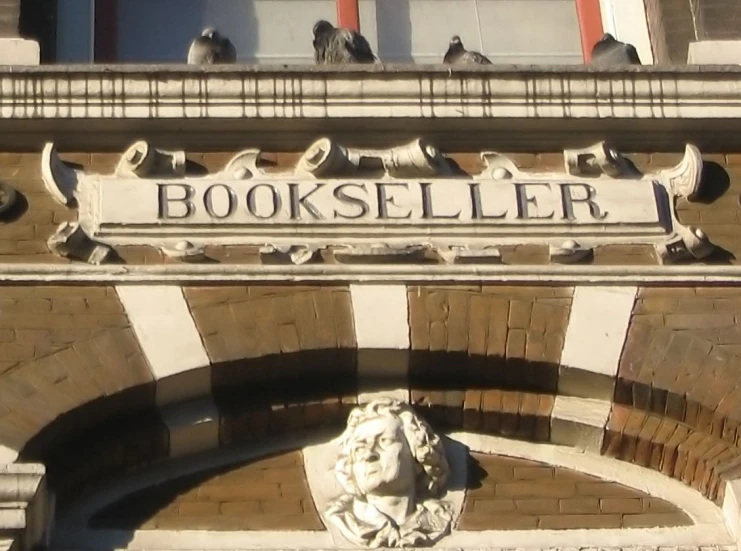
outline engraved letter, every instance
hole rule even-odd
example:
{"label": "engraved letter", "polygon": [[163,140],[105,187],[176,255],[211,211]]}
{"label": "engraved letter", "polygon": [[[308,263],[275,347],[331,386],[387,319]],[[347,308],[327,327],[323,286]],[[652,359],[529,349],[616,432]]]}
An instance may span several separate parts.
{"label": "engraved letter", "polygon": [[398,207],[395,203],[393,197],[387,197],[386,187],[391,187],[393,186],[402,187],[408,190],[408,184],[404,183],[376,183],[378,203],[378,219],[409,219],[411,216],[411,208],[405,215],[393,216],[388,213],[387,206],[389,204]]}
{"label": "engraved letter", "polygon": [[537,208],[537,201],[536,197],[527,196],[527,186],[542,186],[550,188],[550,184],[546,183],[515,183],[516,194],[518,213],[517,218],[524,219],[548,219],[553,218],[555,212],[551,211],[549,214],[540,216],[531,216],[529,210],[529,205],[532,205]]}
{"label": "engraved letter", "polygon": [[480,183],[473,183],[469,184],[471,197],[472,211],[472,218],[475,220],[500,219],[505,217],[507,213],[507,208],[500,214],[494,214],[488,215],[483,213],[481,198]]}
{"label": "engraved letter", "polygon": [[359,208],[359,213],[350,215],[341,213],[334,209],[334,218],[355,219],[361,218],[369,213],[369,206],[366,201],[357,197],[350,196],[344,192],[344,189],[352,187],[361,189],[367,194],[367,190],[365,184],[355,184],[350,183],[346,184],[342,184],[335,188],[333,193],[336,199],[342,202],[351,204]]}
{"label": "engraved letter", "polygon": [[[233,215],[237,205],[237,198],[235,192],[228,186],[224,184],[215,184],[209,187],[204,194],[204,206],[209,216],[216,219],[223,219]],[[226,212],[219,214],[214,211],[213,194],[216,189],[223,189],[226,191],[227,201],[227,205]]]}
{"label": "engraved letter", "polygon": [[[596,196],[596,191],[591,185],[585,184],[560,184],[563,210],[563,219],[572,221],[577,220],[573,209],[574,203],[583,202],[587,203],[592,218],[599,220],[603,220],[608,214],[608,212],[603,212],[594,200]],[[582,198],[577,198],[573,197],[571,189],[578,186],[585,189],[586,197]]]}
{"label": "engraved letter", "polygon": [[302,206],[316,219],[324,219],[324,218],[317,208],[307,200],[310,196],[324,186],[322,183],[316,184],[315,188],[302,196],[299,195],[299,184],[295,183],[289,183],[290,209],[290,218],[293,220],[301,219],[301,212],[300,210]]}
{"label": "engraved letter", "polygon": [[[257,184],[252,187],[247,194],[246,199],[248,212],[257,219],[269,219],[275,216],[280,211],[282,204],[281,196],[274,186],[267,184]],[[263,187],[269,189],[271,193],[271,198],[272,212],[266,215],[262,215],[257,212],[256,195],[258,189]]]}
{"label": "engraved letter", "polygon": [[461,212],[459,209],[456,214],[448,215],[438,215],[434,214],[430,187],[431,187],[432,183],[420,183],[422,195],[422,208],[423,212],[422,217],[424,219],[459,219]]}
{"label": "engraved letter", "polygon": [[[158,184],[158,219],[183,219],[191,217],[195,211],[195,207],[192,200],[195,194],[195,190],[192,186],[185,184]],[[182,202],[185,208],[185,212],[181,215],[173,215],[170,210],[170,202]],[[180,188],[185,192],[183,198],[170,198],[168,190],[173,187]]]}

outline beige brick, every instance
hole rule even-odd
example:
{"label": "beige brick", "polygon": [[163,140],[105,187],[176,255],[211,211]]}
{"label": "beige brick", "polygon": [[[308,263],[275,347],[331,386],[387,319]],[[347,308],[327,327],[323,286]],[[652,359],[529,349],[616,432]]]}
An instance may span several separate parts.
{"label": "beige brick", "polygon": [[639,513],[643,511],[643,501],[639,498],[604,498],[600,500],[600,508],[603,513],[619,513],[623,514],[630,513]]}
{"label": "beige brick", "polygon": [[559,499],[559,508],[560,512],[568,514],[596,514],[600,512],[599,501],[597,498],[574,498],[570,499]]}
{"label": "beige brick", "polygon": [[525,514],[539,515],[540,514],[550,514],[557,513],[559,509],[559,500],[554,498],[552,499],[516,499],[515,502],[518,512]]}
{"label": "beige brick", "polygon": [[595,528],[619,528],[621,525],[621,515],[572,515],[564,514],[562,515],[546,515],[539,517],[539,528],[544,529],[576,529],[580,528],[584,529]]}
{"label": "beige brick", "polygon": [[511,512],[517,511],[517,508],[513,499],[473,499],[473,510],[479,514],[489,514]]}
{"label": "beige brick", "polygon": [[677,512],[672,513],[648,513],[623,516],[623,526],[627,528],[636,528],[663,527],[689,525],[692,523],[685,513]]}
{"label": "beige brick", "polygon": [[219,514],[219,503],[215,502],[185,502],[179,504],[177,507],[179,515],[190,516],[198,516],[215,515]]}
{"label": "beige brick", "polygon": [[571,497],[576,495],[576,484],[569,482],[558,482],[556,481],[545,484],[538,481],[529,481],[527,482],[521,482],[501,483],[497,485],[496,490],[498,495],[509,497]]}

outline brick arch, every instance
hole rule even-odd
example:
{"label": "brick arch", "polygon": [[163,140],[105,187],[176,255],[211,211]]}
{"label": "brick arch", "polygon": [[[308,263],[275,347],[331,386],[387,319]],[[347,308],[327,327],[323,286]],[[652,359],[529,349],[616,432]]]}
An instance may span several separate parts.
{"label": "brick arch", "polygon": [[[151,429],[166,436],[155,443],[154,461],[169,454],[168,430],[158,393],[165,381],[174,385],[195,373],[207,373],[197,391],[186,398],[210,397],[219,411],[217,439],[220,444],[238,443],[301,423],[311,427],[323,419],[339,425],[361,391],[358,346],[351,293],[347,286],[245,286],[184,287],[182,293],[211,363],[157,380],[151,373],[113,287],[2,287],[0,293],[4,310],[0,338],[15,338],[10,345],[0,342],[2,349],[21,355],[21,359],[0,360],[7,383],[0,391],[16,393],[9,413],[0,422],[8,430],[8,443],[25,449],[21,457],[42,460],[55,443],[93,438],[91,421],[108,420],[114,424],[134,411],[149,419]],[[572,287],[490,285],[465,287],[403,287],[408,309],[409,347],[395,352],[408,358],[409,365],[402,391],[439,429],[456,428],[528,440],[583,445],[577,441],[564,441],[554,429],[567,424],[602,431],[602,427],[558,416],[558,399],[572,397],[561,389],[561,351],[572,306]],[[618,372],[613,411],[609,420],[606,441],[619,434],[621,442],[630,442],[633,432],[661,434],[659,427],[676,426],[673,438],[686,447],[702,442],[714,454],[723,442],[734,444],[717,461],[735,452],[737,432],[734,404],[738,402],[737,377],[735,317],[720,309],[736,306],[738,290],[716,287],[689,301],[666,297],[688,292],[684,289],[641,289],[638,294]],[[714,314],[683,313],[682,308],[700,309],[712,291]],[[603,451],[632,462],[636,457],[606,445]],[[90,364],[82,350],[93,350],[107,361]],[[711,342],[708,320],[723,341]],[[42,338],[42,344],[27,346],[23,339]],[[706,495],[716,498],[721,494],[710,485]],[[70,326],[77,319],[92,326]],[[671,369],[657,369],[658,358]],[[29,401],[17,399],[28,388]],[[130,465],[126,459],[117,462],[118,469]],[[626,418],[619,406],[632,408]],[[145,463],[143,451],[133,462]],[[648,307],[669,310],[658,315]],[[60,345],[44,347],[56,338]],[[687,474],[678,478],[693,484]]]}
{"label": "brick arch", "polygon": [[153,376],[113,287],[17,286],[1,286],[0,294],[0,405],[0,446],[17,451],[23,448],[29,440],[61,416],[89,402],[102,401],[106,405],[98,410],[102,416],[115,409],[116,400],[102,400],[109,396],[125,396],[126,407],[134,410],[147,408],[153,401]]}
{"label": "brick arch", "polygon": [[[220,369],[238,373],[249,373],[249,378],[239,377],[239,383],[216,384],[200,397],[164,406],[156,404],[156,383],[147,382],[112,395],[98,397],[60,414],[34,434],[20,451],[19,461],[46,464],[50,485],[64,502],[111,478],[176,456],[175,442],[181,429],[189,430],[187,410],[192,406],[195,415],[204,401],[213,402],[216,410],[215,444],[220,447],[260,442],[267,438],[302,432],[309,429],[338,429],[344,424],[350,409],[357,404],[357,387],[354,374],[333,350],[315,350],[308,356],[301,351],[279,357],[251,358],[203,367],[217,375]],[[192,372],[188,371],[166,378],[169,385],[178,386],[183,380],[187,384]],[[173,410],[185,415],[186,422],[183,426],[172,423]],[[317,358],[327,361],[329,367],[321,371],[322,377],[317,377],[318,369],[325,366],[316,363]]]}
{"label": "brick arch", "polygon": [[722,500],[726,480],[736,479],[741,473],[736,467],[741,455],[741,414],[739,408],[741,401],[741,333],[737,314],[741,301],[741,291],[736,287],[715,286],[702,288],[643,288],[638,293],[617,374],[613,409],[607,426],[603,453],[652,468],[682,481],[715,501]]}

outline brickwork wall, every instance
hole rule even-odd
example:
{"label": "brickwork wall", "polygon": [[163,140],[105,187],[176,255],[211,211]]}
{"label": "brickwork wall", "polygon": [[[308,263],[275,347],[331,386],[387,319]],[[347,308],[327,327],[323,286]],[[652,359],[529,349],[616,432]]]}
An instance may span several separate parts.
{"label": "brickwork wall", "polygon": [[408,292],[411,339],[410,383],[412,400],[427,417],[440,425],[543,441],[549,437],[549,418],[557,385],[558,367],[573,291],[572,287],[517,287],[509,286],[435,287],[410,287]]}
{"label": "brickwork wall", "polygon": [[705,288],[645,288],[639,292],[619,368],[616,401],[671,418],[719,437],[725,435],[732,442],[737,441],[739,416],[737,406],[741,393],[738,384],[741,380],[741,290],[737,287],[709,287]]}
{"label": "brickwork wall", "polygon": [[227,287],[188,287],[183,290],[205,344],[209,356],[214,363],[306,350],[334,348],[355,348],[355,343],[349,290],[345,287],[255,286],[246,287],[231,286]]}
{"label": "brickwork wall", "polygon": [[[412,357],[412,385],[417,377],[453,379],[467,387],[477,384],[532,390],[551,390],[555,389],[556,373],[552,367],[559,362],[573,291],[572,287],[527,287],[499,286],[445,287],[411,286],[408,292]],[[450,362],[446,360],[439,364],[429,361],[437,353],[451,353],[467,357],[469,362],[458,366],[454,374],[450,370]]]}
{"label": "brickwork wall", "polygon": [[667,502],[613,482],[609,482],[567,469],[528,460],[494,455],[472,454],[476,468],[469,468],[469,485],[458,527],[463,530],[587,529],[592,528],[644,528],[691,525],[692,521],[686,514]]}
{"label": "brickwork wall", "polygon": [[113,287],[20,287],[0,286],[0,443],[18,449],[30,438],[61,414],[103,396],[109,396],[126,389],[152,381],[152,376]]}
{"label": "brickwork wall", "polygon": [[90,527],[131,530],[138,529],[189,530],[325,530],[311,497],[303,466],[302,452],[295,451],[255,461],[241,466],[215,469],[186,477],[137,492],[106,508],[91,519]]}
{"label": "brickwork wall", "polygon": [[615,407],[608,427],[604,453],[656,469],[689,484],[715,500],[722,498],[720,482],[741,454],[738,405],[741,395],[741,289],[734,287],[706,287],[702,288],[644,288],[639,291],[619,368],[615,400],[626,407]]}

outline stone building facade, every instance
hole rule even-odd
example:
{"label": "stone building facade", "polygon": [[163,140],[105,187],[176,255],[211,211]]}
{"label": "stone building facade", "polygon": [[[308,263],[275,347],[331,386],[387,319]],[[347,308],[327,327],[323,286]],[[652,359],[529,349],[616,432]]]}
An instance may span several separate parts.
{"label": "stone building facade", "polygon": [[[580,65],[470,68],[399,64],[364,67],[33,64],[54,58],[48,11],[11,0],[0,2],[0,32],[27,64],[0,68],[0,549],[114,549],[203,550],[433,546],[440,548],[664,548],[737,550],[741,519],[741,386],[741,142],[739,138],[741,71],[736,65],[673,65],[678,18],[656,16],[672,2],[576,2],[579,38],[584,49],[605,30],[629,32],[655,66],[596,71]],[[338,0],[338,21],[357,25],[357,3]],[[708,33],[686,48],[703,54],[702,39],[727,38],[707,14]]]}

